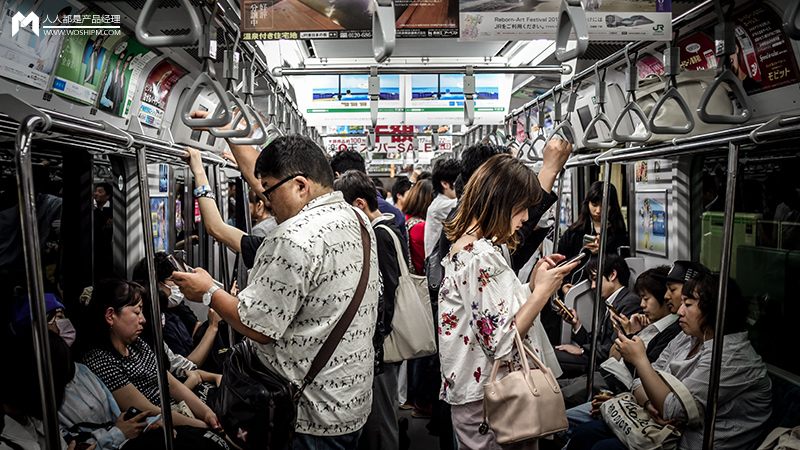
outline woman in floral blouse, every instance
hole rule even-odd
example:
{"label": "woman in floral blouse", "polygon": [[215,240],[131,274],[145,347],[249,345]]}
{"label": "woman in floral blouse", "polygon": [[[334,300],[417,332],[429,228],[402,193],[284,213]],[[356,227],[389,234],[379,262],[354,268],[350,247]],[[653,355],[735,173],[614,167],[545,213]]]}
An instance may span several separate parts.
{"label": "woman in floral blouse", "polygon": [[[578,263],[555,267],[564,257],[558,254],[542,260],[534,267],[529,284],[520,283],[501,250],[504,243],[512,252],[516,244],[515,233],[528,218],[528,209],[540,201],[541,191],[536,174],[520,161],[508,155],[497,155],[481,166],[469,180],[455,219],[445,224],[446,236],[454,243],[446,261],[442,262],[445,272],[439,299],[439,334],[442,381],[441,398],[452,406],[453,423],[460,449],[501,449],[491,430],[485,435],[478,432],[482,417],[483,385],[488,382],[494,360],[518,357],[518,352],[514,347],[514,333],[520,332],[524,343],[543,357],[552,351],[546,338],[534,330],[534,321],[564,278]],[[523,443],[525,448],[536,448],[536,440]]]}

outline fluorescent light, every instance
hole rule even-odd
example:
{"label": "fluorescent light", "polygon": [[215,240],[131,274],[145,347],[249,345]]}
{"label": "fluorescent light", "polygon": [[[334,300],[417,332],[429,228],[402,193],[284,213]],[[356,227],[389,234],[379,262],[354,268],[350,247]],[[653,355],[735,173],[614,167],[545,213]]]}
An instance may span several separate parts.
{"label": "fluorescent light", "polygon": [[508,62],[508,65],[512,67],[527,66],[535,66],[551,55],[555,50],[555,43],[551,40],[539,39],[541,40],[532,40],[515,52]]}

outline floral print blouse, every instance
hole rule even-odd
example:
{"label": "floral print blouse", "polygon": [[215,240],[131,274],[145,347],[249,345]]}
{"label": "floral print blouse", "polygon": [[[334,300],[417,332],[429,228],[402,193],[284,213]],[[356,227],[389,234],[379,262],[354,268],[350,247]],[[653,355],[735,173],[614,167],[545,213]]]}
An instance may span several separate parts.
{"label": "floral print blouse", "polygon": [[[495,359],[518,359],[518,353],[514,346],[514,335],[516,328],[514,317],[530,295],[530,290],[526,284],[522,284],[504,257],[501,248],[483,238],[467,245],[460,251],[442,262],[445,272],[439,296],[439,307],[438,328],[442,377],[441,399],[452,405],[460,405],[483,399],[483,387],[489,380]],[[527,335],[523,336],[523,344],[529,346],[542,359],[540,336],[532,326]]]}

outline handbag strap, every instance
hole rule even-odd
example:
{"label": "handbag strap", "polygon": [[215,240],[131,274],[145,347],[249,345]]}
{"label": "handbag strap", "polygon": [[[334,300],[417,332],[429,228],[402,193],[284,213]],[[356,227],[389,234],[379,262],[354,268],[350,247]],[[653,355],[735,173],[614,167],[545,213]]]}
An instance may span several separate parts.
{"label": "handbag strap", "polygon": [[[401,245],[399,240],[397,237],[395,232],[391,230],[391,228],[383,224],[378,224],[375,228],[381,228],[386,230],[391,236],[393,240],[398,261],[403,261],[403,255]],[[401,277],[405,277],[409,276],[409,270],[407,264],[398,264],[400,268],[400,273]]]}
{"label": "handbag strap", "polygon": [[665,383],[667,383],[671,390],[678,398],[686,410],[688,418],[687,425],[692,428],[697,428],[702,427],[700,407],[684,384],[674,376],[666,371],[655,370]]}
{"label": "handbag strap", "polygon": [[295,395],[295,399],[299,397],[307,385],[311,383],[316,376],[327,363],[341,340],[356,314],[365,293],[368,282],[369,275],[370,255],[370,237],[366,225],[360,215],[353,208],[352,210],[357,218],[360,228],[363,251],[363,264],[360,278],[354,295],[350,303],[342,316],[335,326],[312,362],[309,370],[303,380],[303,384]]}

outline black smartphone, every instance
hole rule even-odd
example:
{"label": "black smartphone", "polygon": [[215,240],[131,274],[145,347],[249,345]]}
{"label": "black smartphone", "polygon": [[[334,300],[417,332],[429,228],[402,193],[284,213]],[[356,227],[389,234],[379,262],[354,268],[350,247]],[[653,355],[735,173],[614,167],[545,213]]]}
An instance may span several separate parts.
{"label": "black smartphone", "polygon": [[188,272],[186,266],[171,255],[167,255],[167,259],[170,264],[173,268],[174,271],[181,272]]}
{"label": "black smartphone", "polygon": [[554,297],[554,300],[560,309],[564,311],[568,316],[570,320],[574,320],[574,316],[568,308],[556,297]]}
{"label": "black smartphone", "polygon": [[[126,412],[123,418],[126,421],[132,420],[133,418],[142,413],[142,411],[138,410],[135,406],[131,406]],[[145,420],[143,417],[139,422],[141,422]]]}
{"label": "black smartphone", "polygon": [[610,318],[612,322],[612,325],[616,332],[621,335],[625,334],[622,330],[622,328],[618,321],[612,316]]}
{"label": "black smartphone", "polygon": [[614,314],[618,316],[619,316],[619,314],[615,309],[614,307],[606,303],[605,304],[605,305],[609,310],[610,311]]}
{"label": "black smartphone", "polygon": [[556,265],[556,267],[560,267],[564,265],[570,264],[574,262],[579,261],[585,257],[586,255],[585,253],[581,252],[576,256],[571,259],[566,259],[566,258]]}

